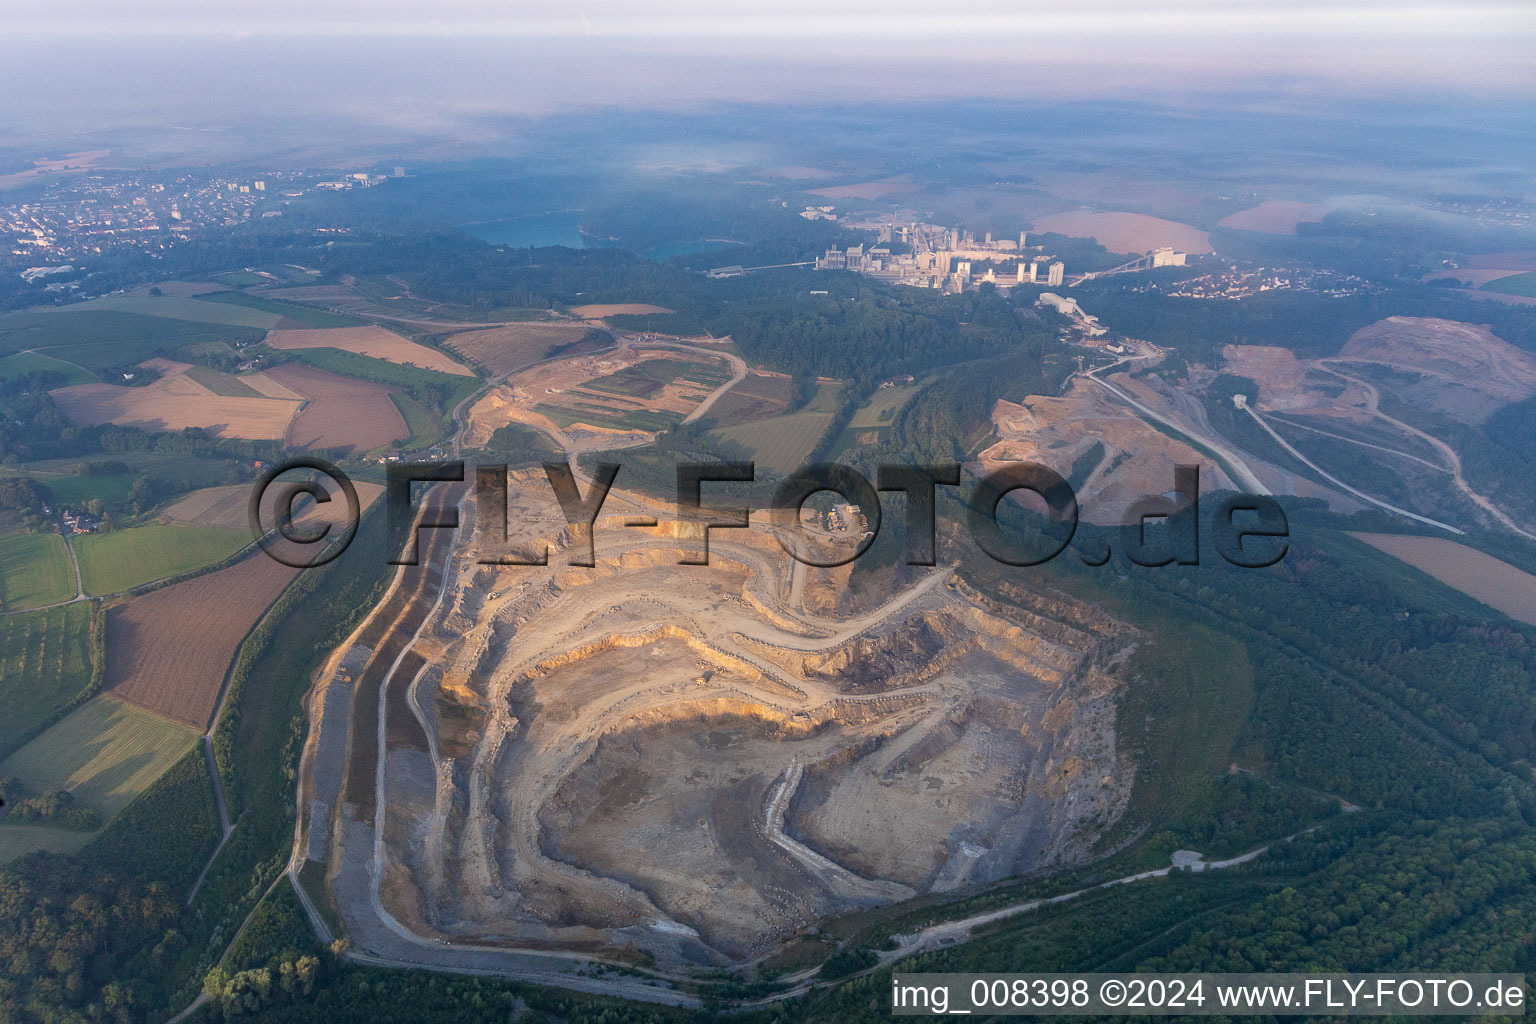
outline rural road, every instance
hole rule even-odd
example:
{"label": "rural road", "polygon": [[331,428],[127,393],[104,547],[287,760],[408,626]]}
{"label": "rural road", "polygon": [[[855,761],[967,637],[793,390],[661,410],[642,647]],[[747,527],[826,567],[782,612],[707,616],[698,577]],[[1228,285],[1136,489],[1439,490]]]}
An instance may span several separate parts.
{"label": "rural road", "polygon": [[1239,478],[1236,482],[1253,494],[1266,495],[1271,493],[1247,465],[1244,460],[1220,442],[1200,433],[1190,426],[1177,423],[1150,408],[1120,388],[1098,377],[1098,373],[1138,357],[1128,357],[1108,366],[1098,369],[1081,371],[1082,376],[1092,381],[1149,419],[1190,438],[1213,453],[1224,463],[1223,467]]}
{"label": "rural road", "polygon": [[681,422],[685,424],[693,422],[704,416],[717,400],[746,377],[748,370],[744,360],[733,354],[725,352],[719,352],[682,345],[669,344],[665,347],[724,357],[734,369],[732,378],[715,389],[691,412]]}
{"label": "rural road", "polygon": [[1459,454],[1449,445],[1437,438],[1381,411],[1379,390],[1371,383],[1336,368],[1337,359],[1317,360],[1318,368],[1364,388],[1367,396],[1367,412],[1410,435],[1419,438],[1435,449],[1444,459],[1458,489],[1471,501],[1507,528],[1528,539],[1536,540],[1536,535],[1521,528],[1511,518],[1488,499],[1472,489],[1464,477]]}
{"label": "rural road", "polygon": [[1464,535],[1464,531],[1444,523],[1398,507],[1364,493],[1323,469],[1304,455],[1277,432],[1245,401],[1239,406],[1288,453],[1327,481],[1358,498],[1392,513],[1459,535]]}

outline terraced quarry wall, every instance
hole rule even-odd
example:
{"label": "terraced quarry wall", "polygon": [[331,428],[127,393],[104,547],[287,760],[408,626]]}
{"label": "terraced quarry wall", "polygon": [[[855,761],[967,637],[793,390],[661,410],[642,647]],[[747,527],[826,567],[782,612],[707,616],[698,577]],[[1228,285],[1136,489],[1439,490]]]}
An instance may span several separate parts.
{"label": "terraced quarry wall", "polygon": [[[1020,590],[1005,602],[976,593],[951,568],[940,568],[871,611],[834,618],[795,603],[796,577],[768,522],[712,535],[710,566],[678,565],[695,538],[636,496],[614,493],[597,534],[593,569],[567,565],[571,536],[552,506],[515,478],[510,495],[522,538],[545,537],[551,549],[548,566],[481,565],[494,551],[463,503],[464,526],[452,551],[439,530],[420,569],[404,571],[394,592],[339,655],[333,684],[351,690],[347,713],[323,691],[311,710],[322,719],[305,786],[335,791],[305,815],[307,857],[327,863],[329,893],[358,948],[453,966],[542,954],[653,963],[662,970],[747,963],[831,915],[994,879],[1080,855],[1124,810],[1134,770],[1115,753],[1115,656],[1132,634],[1094,609]],[[622,527],[631,512],[664,518],[656,528]]]}

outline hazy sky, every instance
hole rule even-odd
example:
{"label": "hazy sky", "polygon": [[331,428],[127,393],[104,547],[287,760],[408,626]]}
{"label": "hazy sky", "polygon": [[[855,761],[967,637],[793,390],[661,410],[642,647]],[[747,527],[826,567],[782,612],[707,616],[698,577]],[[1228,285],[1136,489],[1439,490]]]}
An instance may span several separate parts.
{"label": "hazy sky", "polygon": [[568,4],[463,0],[339,2],[335,0],[74,0],[7,11],[0,49],[0,141],[175,125],[180,131],[284,119],[331,120],[369,131],[468,136],[492,116],[539,115],[592,107],[687,109],[725,102],[808,103],[969,99],[1043,102],[1136,100],[1175,106],[1219,103],[1281,109],[1345,103],[1536,99],[1536,4],[1500,2],[1157,3],[1152,1],[914,3],[909,0],[759,0],[747,6],[714,0],[604,1]]}

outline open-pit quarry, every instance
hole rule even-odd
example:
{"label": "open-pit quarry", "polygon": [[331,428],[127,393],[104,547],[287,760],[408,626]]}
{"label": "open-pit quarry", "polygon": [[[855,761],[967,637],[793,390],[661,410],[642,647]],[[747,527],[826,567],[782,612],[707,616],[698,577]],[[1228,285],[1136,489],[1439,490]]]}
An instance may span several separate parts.
{"label": "open-pit quarry", "polygon": [[[507,531],[462,488],[436,487],[427,503],[460,503],[461,529],[421,531],[421,566],[403,569],[373,615],[336,651],[310,696],[294,867],[317,916],[341,926],[359,957],[505,974],[652,999],[689,1000],[670,984],[693,968],[749,965],[829,916],[1077,861],[1125,808],[1134,768],[1117,755],[1114,706],[1134,632],[1090,606],[1004,582],[982,593],[953,564],[926,570],[903,588],[861,602],[847,586],[848,570],[804,569],[780,545],[787,522],[754,515],[750,527],[708,532],[709,565],[678,564],[703,553],[703,530],[634,495],[613,491],[594,532],[594,566],[572,566],[587,538],[567,528],[543,475],[514,474],[508,492]],[[594,962],[643,966],[646,971],[594,973]],[[535,560],[548,549],[547,565],[483,563]]]}

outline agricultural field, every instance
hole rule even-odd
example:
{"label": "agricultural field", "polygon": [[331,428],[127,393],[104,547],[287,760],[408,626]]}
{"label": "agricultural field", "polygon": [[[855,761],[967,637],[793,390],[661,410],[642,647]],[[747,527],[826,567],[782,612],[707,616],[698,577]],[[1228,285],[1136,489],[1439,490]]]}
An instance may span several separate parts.
{"label": "agricultural field", "polygon": [[1266,200],[1253,207],[1227,215],[1218,222],[1219,227],[1281,235],[1296,235],[1299,223],[1321,221],[1325,208],[1304,201]]}
{"label": "agricultural field", "polygon": [[53,790],[70,790],[77,802],[98,812],[104,820],[109,820],[178,760],[199,737],[200,731],[131,706],[110,695],[99,694],[0,762],[0,777],[15,777],[28,793],[39,794]]}
{"label": "agricultural field", "polygon": [[191,295],[149,295],[147,289],[140,289],[131,294],[111,295],[57,308],[50,312],[58,316],[106,312],[125,313],[168,319],[268,330],[277,326],[281,316],[265,311],[232,304],[206,301]]}
{"label": "agricultural field", "polygon": [[281,319],[273,326],[280,329],[303,328],[328,328],[361,326],[364,322],[358,318],[319,310],[294,303],[271,299],[238,291],[221,291],[199,297],[200,301],[233,305],[252,309],[275,315]]}
{"label": "agricultural field", "polygon": [[[165,509],[159,516],[164,522],[175,524],[248,530],[248,503],[254,487],[254,483],[242,483],[205,488],[192,492]],[[360,507],[365,510],[383,491],[382,485],[364,481],[355,481]],[[297,519],[301,524],[319,507],[310,503]],[[263,522],[271,523],[271,509],[263,513]],[[338,497],[333,500],[339,504],[344,504],[344,499]]]}
{"label": "agricultural field", "polygon": [[560,365],[569,372],[549,378],[551,384],[538,394],[537,382],[543,381],[546,368],[540,368],[538,381],[519,382],[519,391],[534,391],[534,410],[562,427],[578,424],[620,431],[659,432],[682,420],[713,390],[730,379],[731,373],[725,363],[675,358],[669,353],[640,351]]}
{"label": "agricultural field", "polygon": [[611,314],[604,319],[605,324],[616,330],[686,337],[699,337],[707,334],[705,326],[696,316],[686,313],[643,313],[639,314]]}
{"label": "agricultural field", "polygon": [[1190,225],[1138,213],[1118,212],[1093,213],[1084,209],[1042,216],[1032,224],[1031,231],[1048,232],[1081,238],[1092,238],[1112,253],[1135,254],[1147,252],[1159,246],[1168,246],[1190,253],[1206,253],[1212,251],[1208,233]]}
{"label": "agricultural field", "polygon": [[226,342],[237,345],[261,340],[265,333],[262,329],[164,318],[107,310],[67,312],[34,310],[0,315],[0,354],[38,349],[49,355],[75,363],[91,372],[138,363],[151,358],[171,355],[183,347],[211,342]]}
{"label": "agricultural field", "polygon": [[[229,482],[237,478],[230,462],[224,460],[146,451],[113,452],[104,458],[42,460],[19,467],[19,471],[32,477],[46,487],[60,506],[74,506],[94,498],[110,505],[126,498],[135,480],[141,475],[148,475],[157,483],[156,497],[167,499],[188,491]],[[82,463],[93,461],[120,463],[125,467],[121,472],[82,473]]]}
{"label": "agricultural field", "polygon": [[750,452],[753,460],[761,467],[786,475],[802,467],[833,421],[834,413],[805,410],[795,413],[716,428],[709,433],[714,438],[738,445]]}
{"label": "agricultural field", "polygon": [[565,322],[530,322],[513,325],[461,332],[450,335],[444,342],[445,346],[492,377],[501,377],[530,363],[547,358],[555,348],[579,342],[591,330],[584,325]]}
{"label": "agricultural field", "polygon": [[7,611],[44,606],[68,600],[75,595],[75,582],[65,541],[58,534],[8,534],[0,545],[0,607]]}
{"label": "agricultural field", "polygon": [[352,452],[366,451],[404,439],[411,433],[396,404],[391,399],[396,390],[388,385],[338,376],[300,363],[288,363],[267,370],[268,377],[306,399],[306,403],[288,426],[285,442],[289,447],[301,449],[344,448]]}
{"label": "agricultural field", "polygon": [[1528,272],[1503,277],[1486,283],[1481,286],[1480,290],[1523,297],[1536,297],[1536,272]]}
{"label": "agricultural field", "polygon": [[623,315],[633,316],[655,314],[674,314],[675,310],[655,305],[640,303],[612,303],[608,304],[590,304],[570,307],[568,312],[583,319],[600,319],[612,316]]}
{"label": "agricultural field", "polygon": [[1351,532],[1350,536],[1390,555],[1456,590],[1520,622],[1536,625],[1536,577],[1483,552],[1446,538]]}
{"label": "agricultural field", "polygon": [[63,854],[73,854],[89,842],[94,833],[30,825],[0,825],[0,866],[22,856],[35,852]]}
{"label": "agricultural field", "polygon": [[0,359],[0,381],[16,379],[30,373],[45,371],[57,372],[63,375],[65,385],[74,385],[88,383],[96,379],[93,375],[81,367],[69,362],[36,352],[22,352]]}
{"label": "agricultural field", "polygon": [[[142,362],[162,375],[142,388],[95,383],[57,389],[51,393],[62,412],[73,421],[86,427],[108,422],[137,427],[148,432],[171,431],[194,427],[205,429],[215,436],[254,439],[281,439],[300,403],[296,400],[266,397],[251,389],[255,397],[233,397],[217,393],[188,372],[193,366],[156,359]],[[221,374],[217,377],[230,381],[238,380]]]}
{"label": "agricultural field", "polygon": [[916,385],[879,388],[855,413],[846,427],[857,444],[877,443],[888,439],[890,428],[898,413],[919,389]]}
{"label": "agricultural field", "polygon": [[454,375],[473,376],[473,372],[443,352],[415,343],[400,335],[380,327],[366,326],[301,330],[275,330],[266,337],[266,345],[279,350],[298,350],[320,348],[332,348],[378,359],[404,366],[430,370]]}
{"label": "agricultural field", "polygon": [[91,681],[90,634],[92,607],[89,602],[79,602],[59,608],[0,617],[0,706],[6,710],[0,717],[0,758],[9,753],[56,712],[88,687]]}
{"label": "agricultural field", "polygon": [[390,397],[405,422],[408,436],[402,444],[412,449],[421,449],[442,439],[452,427],[449,423],[408,395],[394,392]]}
{"label": "agricultural field", "polygon": [[231,659],[250,628],[299,572],[257,552],[228,568],[178,583],[135,598],[107,613],[107,686],[114,697],[202,731],[209,723]]}
{"label": "agricultural field", "polygon": [[787,375],[765,371],[753,370],[738,384],[719,398],[708,412],[708,416],[719,424],[726,425],[780,415],[786,410],[794,395],[794,379]]}
{"label": "agricultural field", "polygon": [[73,541],[85,591],[94,597],[120,593],[153,581],[177,575],[221,561],[251,542],[250,530],[215,527],[151,525],[104,533],[78,535]]}
{"label": "agricultural field", "polygon": [[255,398],[272,397],[263,393],[241,378],[206,366],[198,365],[190,365],[183,371],[186,376],[215,394],[224,397]]}

